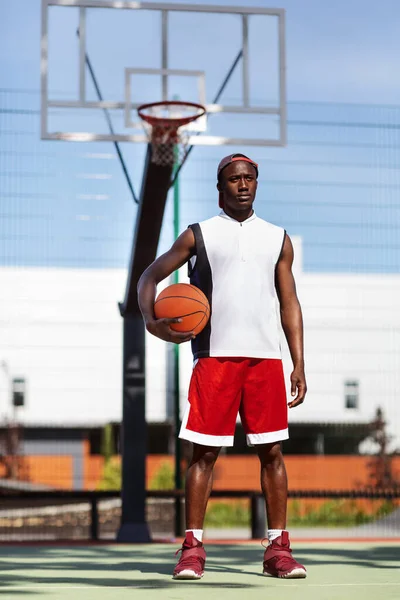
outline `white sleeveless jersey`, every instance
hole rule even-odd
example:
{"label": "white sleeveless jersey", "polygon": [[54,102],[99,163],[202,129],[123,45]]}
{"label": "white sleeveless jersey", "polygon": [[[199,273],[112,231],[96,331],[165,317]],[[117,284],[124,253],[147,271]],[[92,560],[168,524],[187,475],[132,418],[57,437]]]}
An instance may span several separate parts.
{"label": "white sleeveless jersey", "polygon": [[192,342],[193,358],[208,357],[234,357],[281,358],[280,340],[275,282],[275,269],[282,251],[285,235],[285,230],[253,215],[241,223],[230,217],[223,210],[219,215],[208,220],[190,226],[194,234],[196,243],[196,253],[189,262],[189,275],[191,283],[201,289],[207,296],[211,309],[211,317],[206,327]]}

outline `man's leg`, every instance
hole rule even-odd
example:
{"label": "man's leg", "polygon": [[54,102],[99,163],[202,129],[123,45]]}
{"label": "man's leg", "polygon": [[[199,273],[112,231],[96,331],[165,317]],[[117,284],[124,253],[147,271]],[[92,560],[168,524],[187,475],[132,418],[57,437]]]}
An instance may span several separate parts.
{"label": "man's leg", "polygon": [[192,458],[187,472],[185,497],[186,517],[186,527],[185,538],[182,548],[182,554],[174,570],[173,577],[177,579],[200,579],[203,575],[206,555],[202,542],[203,525],[206,509],[212,486],[213,469],[221,448],[205,446],[194,443]]}
{"label": "man's leg", "polygon": [[284,530],[286,527],[287,503],[287,493],[288,487],[287,476],[284,461],[281,450],[281,446],[280,442],[273,443],[256,446],[257,452],[260,460],[261,472],[261,487],[265,498],[268,524],[268,529]]}
{"label": "man's leg", "polygon": [[263,575],[284,578],[306,578],[306,569],[293,558],[290,546],[289,535],[286,529],[287,501],[287,477],[280,442],[268,444],[257,446],[257,450],[261,466],[261,485],[266,504],[268,525],[268,538],[269,544],[264,554]]}
{"label": "man's leg", "polygon": [[221,448],[217,447],[204,446],[194,443],[192,458],[188,468],[186,480],[185,493],[186,523],[186,529],[203,529],[204,520],[206,509],[212,486],[212,481],[213,469]]}
{"label": "man's leg", "polygon": [[197,360],[194,367],[189,388],[189,396],[179,436],[193,443],[193,455],[187,472],[185,501],[186,511],[186,526],[185,539],[181,549],[182,553],[173,575],[175,579],[198,579],[203,576],[206,555],[202,542],[204,519],[212,485],[213,469],[222,446],[229,446],[233,445],[236,420],[241,400],[242,390],[243,370],[248,362],[244,359],[205,357]]}

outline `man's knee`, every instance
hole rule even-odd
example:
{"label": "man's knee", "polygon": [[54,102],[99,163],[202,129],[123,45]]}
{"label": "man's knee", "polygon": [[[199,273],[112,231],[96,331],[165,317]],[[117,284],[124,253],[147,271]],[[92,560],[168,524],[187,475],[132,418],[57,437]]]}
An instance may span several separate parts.
{"label": "man's knee", "polygon": [[279,465],[283,463],[283,458],[280,441],[275,443],[269,444],[258,447],[258,453],[261,464],[267,466],[274,466]]}
{"label": "man's knee", "polygon": [[204,470],[209,470],[213,468],[215,463],[217,459],[221,448],[219,447],[210,447],[194,444],[193,450],[193,454],[191,462],[191,466],[195,465]]}

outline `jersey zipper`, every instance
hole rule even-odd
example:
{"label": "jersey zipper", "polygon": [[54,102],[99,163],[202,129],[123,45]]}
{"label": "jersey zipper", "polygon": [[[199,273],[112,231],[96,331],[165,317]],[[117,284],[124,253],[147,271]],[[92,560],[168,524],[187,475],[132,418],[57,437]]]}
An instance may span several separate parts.
{"label": "jersey zipper", "polygon": [[244,245],[243,235],[244,237],[243,230],[243,224],[241,223],[239,223],[239,249],[240,261],[242,262],[246,262],[245,254],[244,249]]}

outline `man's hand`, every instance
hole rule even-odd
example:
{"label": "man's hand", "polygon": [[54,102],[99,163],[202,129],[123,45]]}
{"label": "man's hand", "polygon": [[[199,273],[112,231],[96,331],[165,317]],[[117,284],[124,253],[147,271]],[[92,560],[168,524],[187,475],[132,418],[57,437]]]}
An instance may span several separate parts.
{"label": "man's hand", "polygon": [[146,329],[152,334],[165,341],[179,344],[195,338],[193,331],[185,332],[177,332],[170,327],[171,324],[181,322],[182,320],[178,318],[163,318],[146,322]]}
{"label": "man's hand", "polygon": [[306,394],[307,388],[304,370],[304,367],[295,367],[290,377],[291,381],[291,395],[296,397],[288,404],[289,408],[295,407],[303,403]]}

